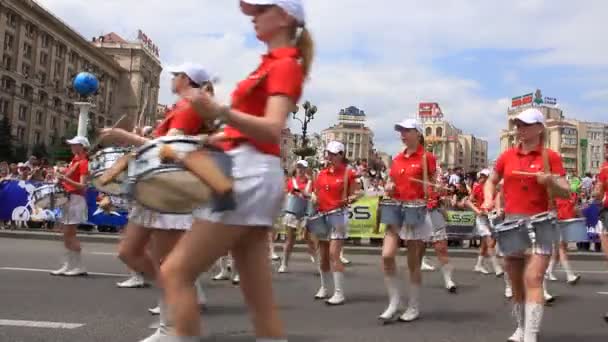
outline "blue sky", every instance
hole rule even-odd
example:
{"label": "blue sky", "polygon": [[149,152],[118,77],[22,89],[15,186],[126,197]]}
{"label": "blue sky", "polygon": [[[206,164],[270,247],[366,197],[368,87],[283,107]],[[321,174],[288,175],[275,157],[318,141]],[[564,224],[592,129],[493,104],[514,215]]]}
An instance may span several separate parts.
{"label": "blue sky", "polygon": [[[438,101],[447,118],[464,131],[489,139],[490,156],[497,154],[499,130],[506,125],[506,114],[511,98],[540,88],[545,96],[555,97],[568,117],[593,121],[608,120],[608,40],[605,16],[608,11],[608,1],[600,0],[571,1],[565,0],[489,0],[429,1],[384,0],[373,3],[362,0],[304,0],[310,28],[317,43],[317,57],[302,100],[310,100],[318,106],[319,113],[312,125],[313,132],[335,124],[340,109],[353,105],[366,110],[370,127],[375,131],[377,148],[393,154],[400,149],[400,143],[392,129],[392,123],[414,114],[419,101]],[[124,0],[89,1],[75,0],[37,0],[87,37],[114,31],[126,38],[135,38],[138,28],[144,30],[161,49],[161,58],[165,67],[188,61],[200,62],[221,78],[218,97],[225,102],[231,90],[258,62],[264,47],[255,40],[249,18],[240,13],[237,0],[181,0],[170,2],[163,0],[136,1]],[[162,75],[160,102],[169,103],[175,100],[169,90],[169,75]],[[298,130],[297,123],[291,122],[291,128]]]}

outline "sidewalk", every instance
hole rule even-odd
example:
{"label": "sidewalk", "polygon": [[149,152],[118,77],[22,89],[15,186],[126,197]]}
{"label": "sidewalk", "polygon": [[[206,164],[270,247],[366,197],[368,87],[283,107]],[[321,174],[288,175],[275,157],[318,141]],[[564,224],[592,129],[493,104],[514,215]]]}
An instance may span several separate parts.
{"label": "sidewalk", "polygon": [[[41,240],[61,240],[61,235],[56,232],[29,230],[0,230],[0,238],[26,239]],[[97,243],[105,243],[116,244],[120,239],[120,234],[114,233],[109,233],[89,232],[79,231],[78,236],[82,242]],[[345,250],[347,254],[374,255],[380,256],[381,252],[380,246],[357,244],[348,241]],[[572,251],[568,254],[572,260],[586,260],[599,261],[604,260],[604,255],[600,252],[592,252]],[[451,257],[472,258],[476,258],[478,254],[478,248],[450,248],[449,253]],[[306,245],[302,244],[297,244],[294,248],[294,252],[306,252]],[[434,249],[430,248],[427,251],[427,255],[435,255]],[[281,245],[279,242],[277,246],[279,250]]]}

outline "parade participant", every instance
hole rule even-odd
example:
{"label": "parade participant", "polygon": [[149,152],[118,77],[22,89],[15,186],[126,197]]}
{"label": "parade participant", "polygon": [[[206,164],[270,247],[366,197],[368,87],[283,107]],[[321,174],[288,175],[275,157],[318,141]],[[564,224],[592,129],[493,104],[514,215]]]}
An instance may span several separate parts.
{"label": "parade participant", "polygon": [[301,96],[304,81],[310,71],[313,55],[313,41],[304,24],[304,7],[300,0],[242,0],[239,5],[245,14],[252,17],[258,39],[265,43],[268,49],[257,69],[238,85],[232,96],[232,107],[222,106],[204,93],[193,92],[191,100],[200,116],[210,119],[220,119],[228,124],[223,131],[226,141],[221,145],[233,159],[234,196],[236,209],[218,214],[208,206],[203,206],[194,212],[195,220],[190,231],[180,242],[161,267],[162,279],[167,291],[166,297],[176,324],[176,336],[169,341],[199,341],[200,321],[192,282],[200,273],[210,268],[219,257],[230,251],[240,274],[240,286],[251,313],[257,341],[286,341],[285,332],[273,296],[270,262],[268,255],[268,232],[272,227],[280,210],[284,192],[283,171],[280,164],[280,139],[287,119]]}
{"label": "parade participant", "polygon": [[[308,164],[307,160],[299,160],[296,165],[295,175],[287,180],[286,188],[287,196],[298,196],[308,200],[310,197],[312,190],[312,179],[307,176]],[[283,255],[281,265],[278,270],[279,273],[284,273],[288,272],[288,266],[290,257],[295,243],[297,230],[304,228],[304,223],[305,217],[297,218],[293,213],[285,212],[283,219],[283,224],[287,233],[287,237],[283,249]],[[304,237],[308,245],[309,253],[310,255],[314,256],[315,247],[314,243],[310,238],[307,230],[304,229]]]}
{"label": "parade participant", "polygon": [[478,173],[478,181],[474,184],[471,195],[466,203],[469,208],[475,212],[476,216],[476,231],[475,235],[481,238],[481,243],[479,251],[479,255],[473,271],[485,274],[489,274],[484,265],[484,261],[489,258],[490,259],[496,276],[499,277],[505,273],[497,259],[495,247],[496,245],[496,240],[492,237],[492,233],[489,220],[487,214],[481,210],[481,206],[484,202],[484,186],[491,172],[489,169],[484,169]]}
{"label": "parade participant", "polygon": [[[143,274],[151,280],[157,279],[160,265],[182,236],[184,232],[190,228],[192,221],[192,215],[162,214],[136,204],[132,209],[123,239],[119,246],[119,258],[132,269]],[[195,112],[186,96],[193,89],[198,89],[213,96],[213,88],[210,77],[206,70],[198,65],[188,63],[171,70],[172,77],[172,91],[180,98],[173,108],[167,112],[165,118],[155,129],[152,137],[191,135],[198,135],[206,126],[205,121]],[[100,138],[105,142],[116,142],[127,145],[142,146],[151,139],[117,128],[103,129]],[[160,325],[156,332],[145,340],[146,342],[161,341],[163,337],[168,335],[172,329],[171,323],[167,318],[167,310],[161,297],[158,310],[150,309],[151,313],[160,312]],[[150,242],[151,253],[147,253],[146,247]],[[191,285],[196,282],[193,278]],[[204,303],[196,302],[199,306]]]}
{"label": "parade participant", "polygon": [[[493,209],[496,185],[504,178],[503,193],[504,197],[505,220],[523,219],[548,211],[552,206],[551,196],[567,198],[569,194],[569,185],[563,177],[565,173],[560,156],[554,151],[544,148],[545,136],[544,116],[537,108],[530,108],[520,113],[515,119],[515,125],[519,142],[517,146],[507,150],[498,158],[494,171],[484,186],[484,203],[481,208],[487,211]],[[518,327],[515,332],[508,341],[536,342],[544,311],[543,279],[553,248],[551,243],[542,244],[536,241],[528,251],[523,250],[511,255],[505,255],[507,272],[513,289],[513,314]],[[520,171],[535,174],[535,176],[521,175]],[[529,252],[527,258],[525,252]]]}
{"label": "parade participant", "polygon": [[318,212],[323,215],[327,215],[327,221],[330,231],[324,236],[317,236],[319,243],[319,257],[320,287],[315,295],[314,299],[326,299],[328,295],[328,284],[330,280],[330,275],[333,276],[334,290],[333,296],[325,301],[327,305],[340,305],[345,302],[344,289],[344,265],[341,259],[341,252],[345,241],[348,237],[348,205],[356,201],[361,194],[357,192],[359,185],[356,181],[356,175],[355,170],[349,167],[344,156],[344,145],[337,141],[332,141],[327,144],[325,151],[327,167],[320,171],[314,183],[314,190]]}
{"label": "parade participant", "polygon": [[63,240],[66,251],[63,266],[58,270],[51,272],[52,275],[75,276],[87,275],[87,272],[82,262],[82,248],[77,236],[77,231],[78,225],[87,221],[88,217],[88,212],[86,200],[84,196],[86,189],[86,179],[88,172],[88,161],[87,150],[90,146],[88,139],[82,136],[78,136],[66,141],[70,146],[73,157],[66,171],[61,174],[57,174],[57,179],[69,195],[69,201],[62,209],[62,215],[59,228],[62,232]]}
{"label": "parade participant", "polygon": [[[553,272],[554,267],[556,262],[559,261],[567,277],[566,279],[568,284],[575,285],[580,279],[580,275],[575,274],[570,264],[567,250],[568,243],[564,241],[559,241],[554,252],[546,272],[546,279],[553,281],[556,281],[557,279]],[[577,208],[578,197],[576,192],[572,192],[569,199],[556,199],[556,203],[558,220],[566,220],[575,218],[580,216],[580,212]]]}
{"label": "parade participant", "polygon": [[[380,316],[380,320],[392,320],[400,305],[400,295],[395,258],[400,244],[400,239],[407,241],[407,260],[409,272],[409,294],[407,310],[399,317],[400,321],[409,322],[418,319],[420,314],[420,288],[422,281],[421,264],[425,249],[425,242],[431,238],[433,232],[432,224],[428,214],[424,219],[414,224],[404,224],[400,226],[388,225],[384,239],[382,253],[382,259],[385,283],[389,297],[389,304],[387,308]],[[428,186],[417,182],[421,180],[426,181],[436,178],[436,160],[434,155],[424,150],[424,139],[420,125],[413,119],[407,119],[395,125],[395,130],[400,133],[400,138],[406,148],[394,158],[389,173],[390,180],[386,188],[387,193],[394,199],[408,205],[419,205],[424,212],[428,202]]]}
{"label": "parade participant", "polygon": [[[602,165],[599,173],[597,177],[597,181],[593,192],[593,196],[597,201],[601,201],[603,204],[600,214],[600,220],[598,225],[600,228],[599,233],[602,249],[607,259],[608,259],[608,148],[605,152],[605,161]],[[608,322],[608,312],[604,315],[604,319]]]}

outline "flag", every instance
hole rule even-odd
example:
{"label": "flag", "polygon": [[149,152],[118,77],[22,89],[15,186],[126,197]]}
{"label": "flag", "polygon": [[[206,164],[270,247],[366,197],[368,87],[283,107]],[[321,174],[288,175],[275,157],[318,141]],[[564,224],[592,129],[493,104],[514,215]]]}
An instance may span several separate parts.
{"label": "flag", "polygon": [[533,94],[531,93],[524,95],[522,97],[521,103],[522,105],[532,103],[533,99]]}
{"label": "flag", "polygon": [[519,97],[516,97],[512,98],[512,106],[510,107],[516,107],[521,105],[522,104],[521,99],[522,99],[520,95]]}

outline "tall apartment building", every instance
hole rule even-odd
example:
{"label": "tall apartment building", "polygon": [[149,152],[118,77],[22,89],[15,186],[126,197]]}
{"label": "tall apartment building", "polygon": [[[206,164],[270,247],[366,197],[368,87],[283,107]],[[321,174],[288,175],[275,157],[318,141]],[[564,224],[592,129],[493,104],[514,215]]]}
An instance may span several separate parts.
{"label": "tall apartment building", "polygon": [[77,123],[78,112],[73,103],[82,100],[72,87],[72,80],[80,71],[88,71],[95,74],[101,83],[97,93],[88,98],[95,106],[90,112],[90,122],[97,127],[112,124],[121,114],[129,114],[133,120],[136,113],[142,112],[142,98],[147,96],[149,109],[147,116],[154,115],[158,98],[158,82],[161,70],[160,61],[143,42],[133,42],[129,46],[115,47],[106,46],[102,41],[119,39],[117,35],[111,34],[89,41],[60,19],[32,0],[4,0],[0,4],[0,54],[2,61],[0,68],[0,117],[7,116],[11,122],[16,144],[30,148],[37,144],[53,145]]}
{"label": "tall apartment building", "polygon": [[326,129],[321,132],[321,139],[324,147],[329,142],[333,140],[342,142],[345,146],[345,156],[352,161],[357,159],[368,160],[371,156],[373,152],[373,141],[374,135],[370,128],[365,126],[366,120],[365,112],[353,106],[340,110],[338,117],[338,124],[332,126]]}

